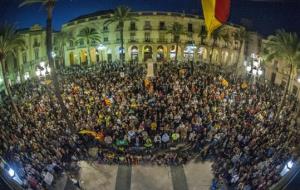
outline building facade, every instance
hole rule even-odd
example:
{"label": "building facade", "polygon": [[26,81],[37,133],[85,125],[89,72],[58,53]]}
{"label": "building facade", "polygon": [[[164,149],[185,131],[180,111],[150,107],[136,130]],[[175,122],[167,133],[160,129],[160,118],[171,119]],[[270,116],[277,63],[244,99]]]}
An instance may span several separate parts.
{"label": "building facade", "polygon": [[[175,54],[176,44],[172,35],[168,32],[172,27],[175,22],[183,25],[185,33],[180,36],[178,48],[178,61],[209,62],[212,53],[211,62],[215,64],[229,65],[244,61],[244,50],[241,46],[242,43],[234,38],[234,33],[244,29],[243,27],[234,25],[227,25],[223,27],[229,35],[228,42],[221,39],[216,40],[214,48],[212,48],[213,40],[208,40],[199,33],[205,30],[204,20],[199,16],[180,13],[164,12],[132,12],[137,21],[131,22],[125,22],[124,29],[124,50],[126,62],[142,63],[151,58],[155,62],[163,63],[175,59]],[[63,55],[54,58],[57,65],[61,64],[63,59],[66,66],[87,64],[88,57],[88,53],[90,54],[91,64],[116,62],[120,60],[121,53],[120,48],[120,32],[116,22],[109,25],[104,24],[106,20],[112,17],[113,11],[100,11],[90,14],[81,16],[70,21],[62,26],[61,31],[70,34],[70,38],[64,46]],[[11,58],[8,65],[9,77],[12,82],[19,82],[30,77],[35,76],[38,65],[42,62],[47,62],[46,45],[46,32],[44,28],[38,25],[35,25],[30,28],[20,30],[19,32],[25,43],[25,49],[17,49],[17,58]],[[101,43],[91,43],[88,48],[87,42],[83,40],[79,40],[78,35],[81,30],[86,27],[93,28],[100,34],[101,39]],[[58,45],[54,43],[53,50],[53,54],[60,55]],[[53,32],[53,42],[56,42],[56,37],[59,32]]]}
{"label": "building facade", "polygon": [[[273,84],[279,85],[280,86],[285,87],[288,81],[290,69],[290,66],[285,62],[281,60],[274,60],[264,64],[265,72],[265,76],[264,74],[265,79],[269,81]],[[297,71],[293,72],[291,82],[289,88],[289,92],[300,100],[300,70],[298,69]]]}
{"label": "building facade", "polygon": [[[207,41],[198,34],[205,28],[203,19],[196,15],[189,15],[177,13],[163,12],[134,12],[134,17],[138,20],[133,22],[125,22],[124,31],[124,46],[125,60],[134,62],[141,63],[149,59],[159,62],[169,61],[175,58],[175,45],[172,34],[168,33],[174,22],[181,23],[184,27],[186,34],[181,36],[178,48],[178,61],[208,61],[211,50],[212,41]],[[90,48],[91,63],[104,62],[110,62],[119,61],[121,56],[120,45],[120,33],[116,23],[109,25],[104,24],[106,20],[112,16],[112,12],[99,12],[88,15],[81,16],[67,23],[62,26],[62,31],[72,33],[74,39],[70,40],[65,49],[65,61],[66,65],[79,64],[85,64],[87,61],[87,44],[83,41],[78,42],[76,39],[80,30],[86,27],[93,27],[101,34],[101,50],[97,48],[100,44],[93,44]],[[232,35],[232,44],[229,48],[224,41],[218,41],[212,57],[212,62],[219,64],[232,64],[236,62],[239,54],[239,41],[234,41]],[[226,25],[226,29],[232,34],[236,31],[242,28],[230,25]]]}

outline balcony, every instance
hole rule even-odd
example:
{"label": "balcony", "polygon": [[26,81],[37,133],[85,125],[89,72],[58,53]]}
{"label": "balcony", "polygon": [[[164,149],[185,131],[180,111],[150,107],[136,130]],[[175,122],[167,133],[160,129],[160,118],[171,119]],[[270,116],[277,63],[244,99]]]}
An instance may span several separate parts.
{"label": "balcony", "polygon": [[153,43],[153,39],[144,39],[144,42],[149,43]]}
{"label": "balcony", "polygon": [[91,42],[91,44],[89,45],[94,46],[98,46],[99,44],[95,42]]}
{"label": "balcony", "polygon": [[144,28],[144,30],[152,30],[152,26],[150,25],[145,25]]}
{"label": "balcony", "polygon": [[137,28],[135,27],[129,27],[129,31],[137,31]]}
{"label": "balcony", "polygon": [[158,38],[157,43],[168,43],[168,40],[166,39],[159,39]]}
{"label": "balcony", "polygon": [[138,43],[138,40],[134,39],[130,39],[129,38],[128,43]]}
{"label": "balcony", "polygon": [[85,48],[87,46],[84,44],[78,44],[77,47],[80,48]]}
{"label": "balcony", "polygon": [[76,48],[74,46],[70,47],[71,46],[67,47],[67,50],[74,50]]}
{"label": "balcony", "polygon": [[159,30],[163,30],[161,31],[166,30],[167,30],[167,27],[165,26],[161,26],[160,25]]}

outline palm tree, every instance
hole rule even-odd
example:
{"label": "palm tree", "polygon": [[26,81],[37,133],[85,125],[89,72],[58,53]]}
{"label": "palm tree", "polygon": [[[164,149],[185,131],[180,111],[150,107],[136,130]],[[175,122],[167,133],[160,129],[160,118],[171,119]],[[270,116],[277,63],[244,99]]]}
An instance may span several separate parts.
{"label": "palm tree", "polygon": [[[223,49],[227,50],[230,49],[232,41],[231,37],[230,36],[230,32],[228,31],[225,32],[224,30],[224,32],[220,34],[220,37],[224,43],[224,45]],[[224,64],[225,64],[225,68],[226,67],[228,62],[228,57],[227,60]],[[223,64],[221,61],[221,66],[223,66]]]}
{"label": "palm tree", "polygon": [[52,83],[54,88],[54,92],[60,106],[62,113],[63,117],[66,121],[68,125],[71,129],[73,129],[73,125],[69,119],[68,115],[68,111],[65,105],[61,95],[61,92],[59,84],[55,66],[54,65],[54,61],[52,55],[52,26],[53,10],[57,1],[58,0],[25,0],[18,6],[20,7],[36,3],[40,3],[44,6],[45,6],[47,12],[46,29],[46,41],[47,55],[49,63],[49,65],[51,69],[51,75],[53,83]]}
{"label": "palm tree", "polygon": [[183,25],[176,22],[170,27],[170,29],[166,32],[172,35],[173,36],[173,40],[176,45],[175,48],[175,63],[177,63],[178,50],[179,42],[180,44],[180,39],[181,35],[185,35],[186,33],[184,28]]}
{"label": "palm tree", "polygon": [[200,31],[199,32],[198,36],[200,39],[200,45],[204,45],[204,41],[207,37],[207,33],[208,34],[205,27],[201,27]]}
{"label": "palm tree", "polygon": [[100,43],[101,39],[100,40],[100,35],[95,28],[85,27],[79,32],[78,37],[78,41],[82,41],[80,40],[86,41],[88,53],[87,54],[88,60],[87,60],[89,65],[90,61],[91,63],[90,46],[92,43],[95,44]]}
{"label": "palm tree", "polygon": [[211,48],[211,50],[209,60],[209,67],[211,67],[212,59],[214,50],[216,47],[218,41],[222,40],[222,32],[224,32],[223,27],[220,27],[211,34],[213,42]]}
{"label": "palm tree", "polygon": [[237,73],[239,69],[238,66],[239,68],[239,62],[240,56],[243,52],[241,51],[244,49],[242,49],[245,43],[245,41],[247,37],[247,33],[245,29],[241,29],[237,31],[234,34],[234,39],[235,41],[239,41],[239,47],[237,60],[235,64],[235,68],[236,72]]}
{"label": "palm tree", "polygon": [[63,31],[60,32],[56,34],[58,35],[56,35],[54,43],[55,45],[59,50],[59,56],[61,60],[62,61],[60,61],[63,66],[65,66],[65,62],[64,59],[65,55],[65,51],[64,49],[69,41],[69,40],[73,39],[73,37],[72,33]]}
{"label": "palm tree", "polygon": [[283,96],[277,111],[275,119],[279,119],[278,118],[283,107],[285,103],[290,86],[292,80],[297,72],[297,69],[300,65],[300,40],[296,33],[290,33],[286,32],[283,30],[278,30],[275,35],[271,35],[268,39],[265,45],[265,51],[264,49],[266,60],[267,61],[273,60],[275,59],[285,61],[289,66],[289,75],[288,79]]}
{"label": "palm tree", "polygon": [[131,9],[128,7],[124,6],[120,6],[115,9],[115,10],[112,17],[105,21],[104,25],[108,25],[112,23],[118,23],[117,25],[119,30],[120,30],[121,51],[121,64],[123,64],[125,55],[124,52],[124,25],[126,21],[137,21],[137,20],[131,12]]}
{"label": "palm tree", "polygon": [[4,24],[0,26],[0,62],[2,70],[2,74],[4,83],[5,89],[9,98],[13,108],[16,113],[17,117],[21,122],[23,120],[22,119],[18,109],[12,97],[11,89],[10,88],[6,74],[7,74],[6,67],[5,68],[6,60],[7,56],[11,55],[16,56],[16,49],[18,48],[22,48],[25,46],[25,42],[21,39],[14,25]]}

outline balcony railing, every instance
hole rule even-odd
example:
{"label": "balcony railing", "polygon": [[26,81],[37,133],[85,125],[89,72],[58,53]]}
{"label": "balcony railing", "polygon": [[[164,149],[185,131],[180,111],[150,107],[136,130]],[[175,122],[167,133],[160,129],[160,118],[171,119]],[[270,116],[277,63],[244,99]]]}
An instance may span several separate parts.
{"label": "balcony railing", "polygon": [[144,39],[144,42],[151,43],[153,42],[153,39]]}
{"label": "balcony railing", "polygon": [[67,47],[67,50],[74,50],[76,48],[73,46],[71,47]]}
{"label": "balcony railing", "polygon": [[150,25],[145,25],[144,28],[144,30],[152,30],[152,26]]}
{"label": "balcony railing", "polygon": [[159,27],[159,30],[166,30],[168,28],[166,26],[163,26]]}
{"label": "balcony railing", "polygon": [[129,27],[129,31],[136,31],[138,29],[135,27]]}
{"label": "balcony railing", "polygon": [[168,40],[166,39],[158,39],[157,42],[160,43],[168,43]]}
{"label": "balcony railing", "polygon": [[78,44],[77,47],[80,48],[85,48],[87,46],[84,44]]}
{"label": "balcony railing", "polygon": [[134,39],[130,39],[129,38],[128,43],[138,43],[138,40]]}

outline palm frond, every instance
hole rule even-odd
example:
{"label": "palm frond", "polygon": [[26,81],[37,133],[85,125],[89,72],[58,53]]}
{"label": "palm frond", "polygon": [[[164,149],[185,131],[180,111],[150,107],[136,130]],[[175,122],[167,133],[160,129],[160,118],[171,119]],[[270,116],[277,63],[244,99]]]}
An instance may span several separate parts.
{"label": "palm frond", "polygon": [[50,1],[56,1],[54,0],[24,0],[20,5],[19,3],[19,7],[21,7],[32,4],[37,3],[42,3],[44,5]]}

